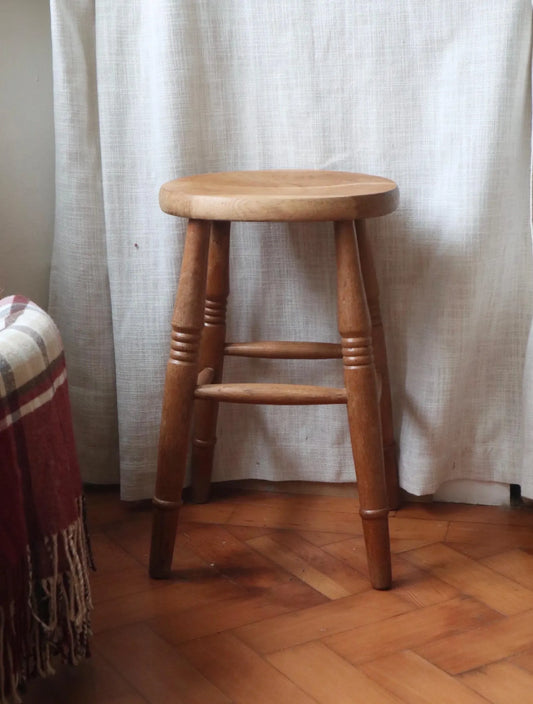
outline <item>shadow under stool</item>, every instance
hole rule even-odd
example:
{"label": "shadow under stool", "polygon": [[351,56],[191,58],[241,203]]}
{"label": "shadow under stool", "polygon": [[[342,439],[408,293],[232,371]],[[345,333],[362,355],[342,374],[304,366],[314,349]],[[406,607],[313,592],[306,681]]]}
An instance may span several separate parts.
{"label": "shadow under stool", "polygon": [[[161,187],[160,202],[163,212],[189,219],[180,277],[172,321],[171,344],[165,384],[155,494],[149,574],[155,578],[167,578],[170,572],[192,423],[192,488],[195,501],[208,500],[219,402],[302,405],[315,404],[346,404],[370,578],[373,588],[386,589],[391,586],[390,546],[387,511],[400,503],[384,333],[380,318],[377,282],[365,229],[365,220],[391,213],[398,205],[398,189],[393,181],[373,176],[333,171],[277,170],[203,174],[171,181]],[[226,302],[229,292],[229,253],[231,221],[270,222],[333,221],[337,264],[337,314],[341,343],[291,342],[266,341],[227,343],[225,337]],[[271,383],[222,383],[223,360],[225,355],[286,359],[312,359],[343,358],[344,382],[343,388]]]}

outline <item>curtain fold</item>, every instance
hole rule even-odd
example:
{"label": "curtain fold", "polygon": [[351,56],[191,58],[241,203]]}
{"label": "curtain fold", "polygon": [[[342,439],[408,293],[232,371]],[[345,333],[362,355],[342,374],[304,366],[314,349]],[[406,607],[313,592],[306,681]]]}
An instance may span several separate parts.
{"label": "curtain fold", "polygon": [[[52,0],[57,170],[57,206],[50,307],[64,338],[82,473],[87,482],[120,481],[123,499],[144,498],[152,493],[170,317],[183,245],[184,223],[158,211],[158,188],[166,180],[193,173],[235,169],[318,168],[365,172],[390,177],[400,185],[401,207],[394,215],[370,223],[379,278],[389,355],[402,487],[415,494],[432,493],[445,480],[463,478],[521,484],[526,495],[533,496],[533,380],[527,342],[531,324],[533,285],[530,228],[531,84],[532,7],[524,0],[503,3],[358,0],[271,2],[256,0],[115,0]],[[228,335],[233,339],[336,339],[334,253],[329,225],[234,225]],[[254,478],[347,481],[354,479],[343,407],[278,408],[223,405],[220,416],[214,479]],[[227,359],[227,379],[339,384],[341,372],[335,362],[277,362]]]}
{"label": "curtain fold", "polygon": [[56,160],[56,193],[54,243],[51,271],[49,308],[60,322],[69,368],[73,377],[70,391],[75,421],[75,434],[85,480],[97,483],[110,483],[119,481],[119,455],[117,421],[117,405],[113,335],[113,314],[110,296],[108,257],[106,235],[106,216],[102,185],[103,176],[100,139],[100,123],[97,72],[97,43],[94,2],[51,2]]}

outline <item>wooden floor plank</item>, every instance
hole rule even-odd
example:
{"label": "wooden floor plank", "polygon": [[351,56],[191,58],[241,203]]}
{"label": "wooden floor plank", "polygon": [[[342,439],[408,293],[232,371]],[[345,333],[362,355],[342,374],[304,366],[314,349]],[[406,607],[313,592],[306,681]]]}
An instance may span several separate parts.
{"label": "wooden floor plank", "polygon": [[411,651],[406,650],[365,664],[361,666],[363,672],[401,699],[410,704],[449,704],[453,702],[464,704],[487,704],[487,700],[457,680],[442,671]]}
{"label": "wooden floor plank", "polygon": [[243,592],[239,587],[226,580],[221,580],[215,574],[210,580],[208,576],[188,582],[165,583],[161,588],[144,590],[130,595],[101,602],[93,612],[92,625],[94,633],[98,633],[163,615],[169,616],[209,602],[218,601],[234,596],[243,597]]}
{"label": "wooden floor plank", "polygon": [[235,509],[235,505],[231,503],[227,503],[216,501],[203,504],[184,504],[180,510],[180,521],[185,522],[189,522],[213,524],[224,524],[229,521]]}
{"label": "wooden floor plank", "polygon": [[513,664],[531,674],[533,674],[533,647],[524,650],[517,655],[508,659],[508,663],[509,662]]}
{"label": "wooden floor plank", "polygon": [[461,597],[455,599],[402,614],[374,623],[349,630],[324,639],[326,645],[351,663],[355,665],[376,659],[402,650],[411,649],[435,639],[477,627],[500,616],[482,604],[472,599]]}
{"label": "wooden floor plank", "polygon": [[[453,598],[459,595],[459,590],[409,563],[402,557],[392,553],[393,589],[395,593],[410,601],[417,607],[423,607]],[[368,580],[368,572],[364,542],[361,537],[326,545],[322,549],[361,572]]]}
{"label": "wooden floor plank", "polygon": [[312,642],[270,654],[267,658],[278,670],[282,672],[315,700],[321,704],[352,704],[357,700],[366,704],[401,704],[402,701],[384,689],[378,684],[319,642]]}
{"label": "wooden floor plank", "polygon": [[89,522],[98,570],[93,576],[93,659],[76,668],[60,667],[55,677],[31,682],[23,704],[108,704],[282,702],[432,704],[529,701],[533,674],[533,509],[419,504],[391,512],[393,589],[388,592],[371,591],[357,501],[350,494],[299,493],[296,484],[289,495],[278,487],[274,492],[216,486],[211,504],[182,507],[170,581],[150,580],[147,570],[152,514],[150,503],[122,504],[115,488],[88,492]]}
{"label": "wooden floor plank", "polygon": [[489,556],[499,553],[503,550],[507,550],[505,546],[502,547],[497,544],[489,542],[485,542],[481,537],[477,542],[468,542],[462,543],[448,540],[444,541],[446,545],[460,553],[474,560],[479,561]]}
{"label": "wooden floor plank", "polygon": [[[389,526],[391,541],[391,551],[397,555],[406,551],[443,541],[447,533],[448,527],[448,523],[443,521],[424,521],[413,519],[394,518],[389,520]],[[354,544],[361,541],[361,536],[353,537]],[[339,541],[336,541],[326,547],[334,549]]]}
{"label": "wooden floor plank", "polygon": [[225,524],[225,529],[233,536],[243,542],[258,537],[271,534],[274,529],[260,527],[260,528],[252,526],[242,526]]}
{"label": "wooden floor plank", "polygon": [[109,539],[137,561],[141,565],[147,566],[150,542],[149,538],[151,527],[151,512],[143,512],[139,510],[132,515],[130,519],[104,528],[104,532]]}
{"label": "wooden floor plank", "polygon": [[520,549],[516,549],[488,557],[481,560],[482,564],[499,573],[517,582],[528,589],[533,591],[533,554]]}
{"label": "wooden floor plank", "polygon": [[391,550],[396,553],[400,553],[412,549],[444,540],[449,527],[448,522],[436,520],[430,521],[424,521],[408,518],[404,518],[399,511],[397,516],[390,519],[389,524],[391,543]]}
{"label": "wooden floor plank", "polygon": [[[117,698],[101,700],[96,700],[101,704],[147,704],[147,700],[139,695],[127,695]],[[74,704],[74,700],[69,700],[69,704]],[[94,704],[95,700],[91,700]]]}
{"label": "wooden floor plank", "polygon": [[84,488],[86,503],[86,512],[88,528],[91,533],[108,526],[126,523],[135,518],[138,513],[145,514],[151,512],[150,500],[128,502],[120,501],[118,486],[96,487],[87,484]]}
{"label": "wooden floor plank", "polygon": [[[141,566],[137,559],[115,541],[106,535],[105,532],[91,532],[91,547],[95,563],[97,566],[97,574],[108,573],[112,573]],[[120,526],[116,526],[117,531]]]}
{"label": "wooden floor plank", "polygon": [[106,659],[151,704],[206,704],[229,704],[231,700],[197,670],[171,645],[154,633],[144,624],[136,624],[107,633],[104,637],[96,637],[96,645]]}
{"label": "wooden floor plank", "polygon": [[335,558],[319,548],[309,543],[296,533],[277,532],[268,536],[264,536],[247,541],[248,545],[298,578],[329,598],[334,599],[339,598],[363,591],[368,590],[368,580],[355,570],[351,568],[342,561]]}
{"label": "wooden floor plank", "polygon": [[404,577],[398,575],[399,570],[397,567],[395,582],[394,582],[396,593],[411,602],[419,608],[441,603],[460,595],[460,590],[433,576],[421,570],[417,570],[412,573],[406,573]]}
{"label": "wooden floor plank", "polygon": [[522,669],[508,662],[502,662],[493,664],[481,669],[464,674],[459,678],[462,682],[494,704],[524,703],[533,700],[533,674],[526,672]]}
{"label": "wooden floor plank", "polygon": [[404,555],[404,558],[420,568],[429,571],[440,579],[483,602],[489,607],[506,615],[516,614],[533,608],[533,593],[516,582],[507,578],[483,565],[443,544],[437,544],[412,551]]}
{"label": "wooden floor plank", "polygon": [[492,622],[477,629],[448,637],[441,638],[416,648],[416,652],[450,674],[459,674],[509,657],[533,646],[533,611],[529,611]]}
{"label": "wooden floor plank", "polygon": [[362,534],[361,520],[356,513],[321,510],[309,510],[304,507],[293,506],[289,502],[278,505],[249,505],[244,503],[236,507],[231,517],[231,523],[236,525],[262,527],[291,530],[303,530],[336,533],[345,533],[351,535]]}
{"label": "wooden floor plank", "polygon": [[239,628],[235,632],[241,639],[260,653],[269,653],[320,638],[368,623],[375,622],[393,615],[409,611],[414,607],[392,592],[380,592],[372,590],[326,603],[321,605],[293,612]]}
{"label": "wooden floor plank", "polygon": [[98,608],[99,604],[106,601],[127,597],[141,592],[152,591],[166,587],[169,584],[163,581],[148,580],[145,566],[137,565],[136,567],[124,569],[119,572],[100,572],[99,570],[95,573],[90,575],[90,580],[93,603]]}
{"label": "wooden floor plank", "polygon": [[56,674],[43,680],[35,680],[30,683],[23,699],[24,704],[146,704],[147,700],[128,682],[96,651],[91,658],[74,668],[66,665],[59,665],[56,669]]}
{"label": "wooden floor plank", "polygon": [[215,600],[204,605],[199,604],[192,609],[183,610],[177,615],[166,614],[148,621],[154,630],[171,642],[178,643],[195,639],[215,633],[237,628],[247,624],[261,622],[272,617],[299,609],[311,607],[326,602],[325,597],[306,585],[295,581],[286,583],[267,591],[245,595],[239,594],[227,599]]}
{"label": "wooden floor plank", "polygon": [[313,704],[313,700],[296,684],[231,634],[223,633],[189,642],[181,647],[181,654],[207,679],[215,684],[234,704]]}
{"label": "wooden floor plank", "polygon": [[268,588],[289,580],[289,573],[251,548],[248,544],[239,540],[222,526],[197,525],[181,535],[191,549],[207,563],[222,574],[241,585],[256,588]]}
{"label": "wooden floor plank", "polygon": [[[360,536],[352,537],[323,545],[322,548],[326,553],[342,561],[351,568],[362,574],[368,579],[368,571],[366,553],[363,535]],[[393,578],[396,578],[396,572],[393,568],[394,573]]]}
{"label": "wooden floor plank", "polygon": [[495,526],[520,526],[533,527],[533,506],[512,507],[508,506],[486,506],[470,504],[464,504],[437,502],[408,502],[401,505],[398,515],[409,518],[418,518],[431,521],[440,520],[467,523],[485,524]]}
{"label": "wooden floor plank", "polygon": [[[289,512],[302,513],[327,512],[344,513],[358,518],[359,502],[355,496],[334,496],[318,494],[312,494],[256,491],[258,492],[242,492],[237,503],[250,507],[275,510],[282,514]],[[234,515],[230,522],[234,522]]]}
{"label": "wooden floor plank", "polygon": [[311,530],[300,530],[297,534],[310,543],[318,547],[322,547],[351,537],[351,534],[322,532]]}
{"label": "wooden floor plank", "polygon": [[456,543],[470,545],[472,550],[479,546],[481,553],[474,553],[475,558],[518,548],[533,549],[533,514],[531,514],[530,525],[523,526],[505,525],[493,525],[475,523],[451,522],[446,538],[446,543]]}

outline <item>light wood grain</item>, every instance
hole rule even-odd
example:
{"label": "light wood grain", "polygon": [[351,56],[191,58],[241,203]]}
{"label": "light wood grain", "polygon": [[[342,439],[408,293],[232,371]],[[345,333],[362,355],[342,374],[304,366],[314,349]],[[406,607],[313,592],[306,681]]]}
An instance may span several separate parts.
{"label": "light wood grain", "polygon": [[428,570],[440,579],[473,596],[498,612],[509,615],[519,613],[533,608],[533,592],[463,555],[447,546],[438,544],[415,550],[405,554],[405,559],[423,569]]}
{"label": "light wood grain", "polygon": [[533,554],[519,549],[490,556],[481,560],[482,564],[504,576],[517,582],[529,590],[533,591]]}
{"label": "light wood grain", "polygon": [[105,639],[96,639],[100,651],[116,670],[131,682],[140,693],[150,702],[163,702],[170,704],[230,704],[231,699],[221,692],[214,683],[210,682],[168,643],[144,624],[137,624],[124,628],[118,629],[106,635]]}
{"label": "light wood grain", "polygon": [[361,523],[356,515],[345,512],[336,512],[332,510],[310,511],[304,510],[301,504],[293,507],[289,505],[276,505],[256,506],[244,503],[236,507],[232,515],[232,520],[243,526],[272,527],[301,530],[322,530],[322,531],[342,534],[349,533],[353,535],[362,533]]}
{"label": "light wood grain", "polygon": [[440,668],[452,674],[459,674],[505,658],[513,654],[519,653],[533,644],[533,611],[499,619],[472,631],[438,639],[416,649],[420,654]]}
{"label": "light wood grain", "polygon": [[[316,577],[319,582],[314,582],[316,588],[320,591],[321,575],[327,576],[329,580],[334,582],[337,587],[344,591],[344,595],[359,593],[368,589],[368,582],[361,574],[350,565],[332,556],[318,546],[312,543],[299,533],[285,531],[281,532],[277,531],[274,535],[256,537],[248,540],[247,544],[274,560],[277,558],[284,563],[284,567],[290,571],[301,580],[309,584]],[[311,578],[308,571],[312,567]],[[274,552],[269,551],[272,545]],[[298,560],[293,562],[294,557]],[[287,556],[288,561],[284,562]]]}
{"label": "light wood grain", "polygon": [[238,540],[222,527],[211,527],[197,526],[183,533],[189,547],[210,565],[229,577],[235,583],[257,587],[267,588],[286,580],[289,580],[289,576],[284,570],[276,569],[272,563],[248,545]]}
{"label": "light wood grain", "polygon": [[529,524],[513,525],[505,523],[499,523],[491,525],[452,521],[450,527],[447,538],[448,543],[456,543],[467,548],[469,554],[476,559],[486,557],[502,551],[521,548],[533,551],[533,533],[530,519]]}
{"label": "light wood grain", "polygon": [[510,704],[514,702],[529,702],[533,697],[533,675],[508,662],[493,664],[479,670],[464,674],[460,679],[463,683],[494,704]]}
{"label": "light wood grain", "polygon": [[399,197],[396,184],[388,179],[368,175],[331,171],[274,170],[266,171],[226,172],[196,175],[171,181],[163,185],[160,192],[160,205],[163,211],[173,215],[195,219],[241,221],[322,221],[349,220],[382,216],[396,209]]}
{"label": "light wood grain", "polygon": [[166,615],[149,620],[149,626],[169,642],[177,644],[262,621],[280,615],[326,603],[328,599],[297,579],[279,584],[267,590],[249,587],[245,593],[224,599],[222,592],[219,600],[182,611],[175,615]]}
{"label": "light wood grain", "polygon": [[360,666],[362,670],[370,677],[402,700],[414,704],[449,704],[454,701],[463,704],[487,704],[487,700],[460,682],[456,680],[411,651],[404,651]]}
{"label": "light wood grain", "polygon": [[523,651],[519,654],[513,657],[506,661],[511,663],[525,670],[531,674],[533,674],[533,645],[532,647]]}
{"label": "light wood grain", "polygon": [[260,623],[237,629],[236,635],[261,653],[269,653],[326,636],[330,634],[342,632],[354,627],[386,618],[385,613],[391,616],[411,610],[413,606],[394,594],[385,595],[375,591],[367,592],[331,601],[326,604],[304,609],[294,613],[273,618]]}
{"label": "light wood grain", "polygon": [[459,527],[465,523],[472,524],[473,530],[486,530],[495,535],[500,528],[522,526],[527,528],[531,527],[532,521],[531,508],[525,505],[516,507],[504,506],[489,506],[436,502],[415,502],[402,505],[402,515],[406,518],[448,521]]}
{"label": "light wood grain", "polygon": [[213,571],[206,567],[204,573],[192,572],[194,579],[173,584],[166,584],[157,589],[148,589],[101,602],[94,613],[92,621],[94,633],[98,633],[138,622],[144,619],[163,615],[167,617],[193,607],[197,608],[201,605],[237,595],[242,596],[237,586],[228,581],[220,583],[213,578]]}
{"label": "light wood grain", "polygon": [[106,661],[99,652],[93,652],[91,659],[83,662],[75,668],[65,665],[58,666],[54,675],[43,680],[34,681],[30,683],[27,691],[23,696],[23,704],[147,704],[147,700],[117,671],[112,664]]}
{"label": "light wood grain", "polygon": [[197,387],[194,394],[196,399],[207,399],[235,403],[291,405],[341,404],[346,403],[346,392],[344,388],[335,388],[306,385],[265,383],[222,383],[220,384],[208,384]]}
{"label": "light wood grain", "polygon": [[[411,704],[450,702],[528,702],[533,671],[533,610],[506,616],[463,592],[461,585],[468,589],[468,579],[452,585],[439,579],[432,571],[406,560],[411,553],[403,548],[418,534],[429,535],[438,556],[438,545],[447,546],[447,518],[468,522],[482,541],[485,529],[504,525],[508,543],[514,530],[519,537],[528,526],[533,530],[533,509],[489,510],[485,507],[435,507],[434,516],[429,507],[408,506],[390,516],[391,533],[398,536],[400,553],[392,554],[396,588],[390,592],[372,592],[363,574],[366,568],[361,527],[357,523],[357,497],[293,493],[289,494],[243,490],[230,484],[214,488],[214,502],[203,505],[184,505],[174,551],[172,583],[150,580],[146,573],[150,508],[147,503],[130,508],[121,505],[115,489],[87,490],[96,564],[93,657],[78,667],[59,667],[56,676],[32,682],[23,704],[157,704],[168,701],[252,701],[258,691],[267,701],[296,694],[320,703],[360,701]],[[499,553],[468,560],[483,567],[484,595],[493,588],[501,596],[501,576],[530,592],[530,555],[526,550],[502,548]],[[307,568],[319,587],[321,574],[353,592],[349,597],[330,598],[305,582]],[[269,526],[242,525],[241,520],[267,512]],[[351,538],[341,529],[351,521],[359,531]],[[314,531],[303,517],[315,518]],[[296,525],[287,530],[289,516]],[[442,567],[450,568],[444,553]]]}
{"label": "light wood grain", "polygon": [[355,701],[360,701],[366,704],[401,704],[401,700],[388,692],[375,682],[320,643],[314,642],[270,654],[267,659],[279,670],[289,677],[320,704],[351,704]]}
{"label": "light wood grain", "polygon": [[[334,599],[347,596],[353,592],[337,582],[324,572],[311,565],[308,560],[303,559],[289,549],[277,542],[269,536],[254,539],[248,542],[253,548],[303,581],[330,599]],[[361,579],[359,579],[359,589],[361,590]]]}
{"label": "light wood grain", "polygon": [[[183,656],[199,671],[237,704],[301,704],[313,704],[313,700],[295,683],[231,634],[218,634],[213,636],[187,643],[179,648]],[[234,663],[233,667],[227,667],[227,660]]]}
{"label": "light wood grain", "polygon": [[409,612],[384,619],[378,623],[359,627],[325,639],[325,644],[353,664],[358,664],[376,659],[391,653],[414,648],[432,640],[464,630],[475,628],[497,618],[497,614],[475,600],[461,597],[418,609],[415,613]]}
{"label": "light wood grain", "polygon": [[[393,554],[392,559],[395,592],[414,604],[418,608],[431,605],[453,598],[459,594],[458,590],[425,572],[416,568]],[[366,574],[367,566],[364,554],[363,537],[356,537],[326,544],[323,549],[359,572]],[[396,521],[392,521],[391,525],[393,529]]]}
{"label": "light wood grain", "polygon": [[341,344],[332,343],[305,342],[291,341],[257,341],[255,342],[226,343],[224,354],[230,356],[238,356],[256,358],[287,359],[327,359],[342,358]]}

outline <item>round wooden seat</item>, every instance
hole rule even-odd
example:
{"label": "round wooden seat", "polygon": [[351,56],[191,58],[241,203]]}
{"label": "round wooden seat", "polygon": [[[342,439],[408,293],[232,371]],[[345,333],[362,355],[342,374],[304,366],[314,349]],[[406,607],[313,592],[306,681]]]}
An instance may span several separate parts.
{"label": "round wooden seat", "polygon": [[389,214],[397,208],[399,195],[397,185],[389,179],[364,174],[330,171],[288,170],[228,172],[204,174],[173,180],[163,185],[160,192],[160,204],[163,212],[192,219],[242,221],[334,221],[370,218]]}

